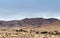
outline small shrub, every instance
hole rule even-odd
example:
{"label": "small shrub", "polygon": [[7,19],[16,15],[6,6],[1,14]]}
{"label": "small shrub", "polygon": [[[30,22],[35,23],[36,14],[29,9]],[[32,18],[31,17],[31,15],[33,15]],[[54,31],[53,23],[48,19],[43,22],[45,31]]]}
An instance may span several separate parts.
{"label": "small shrub", "polygon": [[16,30],[16,32],[28,32],[28,31],[21,29],[20,30]]}
{"label": "small shrub", "polygon": [[48,32],[48,34],[54,35],[54,33],[52,32]]}
{"label": "small shrub", "polygon": [[55,35],[58,35],[60,33],[57,31],[55,31]]}
{"label": "small shrub", "polygon": [[48,32],[47,31],[43,31],[43,32],[40,33],[42,34],[47,34]]}
{"label": "small shrub", "polygon": [[39,34],[38,30],[36,33],[37,34]]}

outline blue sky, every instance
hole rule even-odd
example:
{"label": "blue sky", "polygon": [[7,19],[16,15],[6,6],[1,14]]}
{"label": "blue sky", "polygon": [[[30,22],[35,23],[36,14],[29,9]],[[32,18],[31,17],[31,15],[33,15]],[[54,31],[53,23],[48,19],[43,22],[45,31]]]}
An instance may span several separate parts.
{"label": "blue sky", "polygon": [[0,20],[19,20],[25,18],[35,18],[39,17],[48,18],[56,18],[60,19],[60,0],[0,0]]}

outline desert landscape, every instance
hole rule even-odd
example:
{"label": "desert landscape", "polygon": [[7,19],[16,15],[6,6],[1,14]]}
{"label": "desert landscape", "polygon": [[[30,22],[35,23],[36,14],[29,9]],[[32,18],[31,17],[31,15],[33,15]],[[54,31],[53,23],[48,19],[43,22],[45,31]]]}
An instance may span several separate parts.
{"label": "desert landscape", "polygon": [[60,0],[0,0],[0,38],[60,38]]}
{"label": "desert landscape", "polygon": [[60,20],[53,18],[46,19],[44,18],[27,18],[20,20],[6,21],[0,21],[0,38],[60,38]]}

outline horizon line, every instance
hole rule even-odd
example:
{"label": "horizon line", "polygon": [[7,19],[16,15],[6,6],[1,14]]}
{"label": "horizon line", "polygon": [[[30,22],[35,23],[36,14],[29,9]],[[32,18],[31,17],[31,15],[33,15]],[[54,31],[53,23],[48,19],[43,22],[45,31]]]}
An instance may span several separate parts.
{"label": "horizon line", "polygon": [[[19,19],[10,19],[6,20],[4,19],[0,19],[0,21],[16,21],[26,19],[33,19],[31,18],[23,18]],[[34,18],[38,18],[47,19],[52,19],[50,18],[40,17],[32,17]],[[60,20],[60,18],[51,18],[53,19],[57,19]]]}

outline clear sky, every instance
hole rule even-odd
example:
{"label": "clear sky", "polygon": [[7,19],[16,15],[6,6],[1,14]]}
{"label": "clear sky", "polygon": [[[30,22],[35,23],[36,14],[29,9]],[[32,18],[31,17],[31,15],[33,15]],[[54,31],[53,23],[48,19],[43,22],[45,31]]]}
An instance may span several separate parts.
{"label": "clear sky", "polygon": [[49,18],[56,18],[60,19],[60,0],[0,0],[0,20],[19,20],[25,18],[34,18],[38,17]]}

